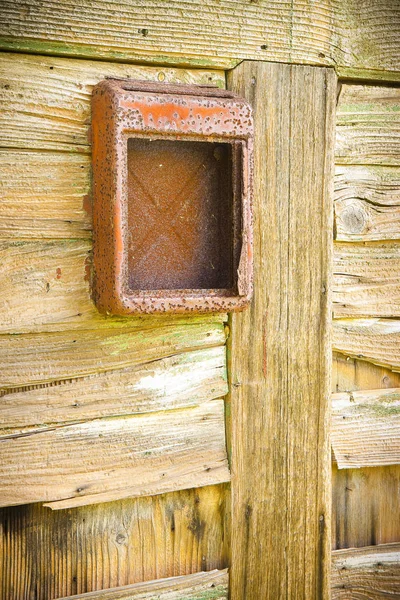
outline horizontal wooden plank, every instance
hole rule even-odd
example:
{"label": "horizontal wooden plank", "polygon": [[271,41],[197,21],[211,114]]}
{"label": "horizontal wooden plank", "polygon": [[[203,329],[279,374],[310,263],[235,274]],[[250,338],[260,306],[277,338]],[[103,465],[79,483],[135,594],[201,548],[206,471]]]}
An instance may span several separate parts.
{"label": "horizontal wooden plank", "polygon": [[333,350],[340,352],[347,355],[374,363],[374,364],[386,367],[398,372],[400,371],[400,320],[388,319],[337,319],[333,321]]}
{"label": "horizontal wooden plank", "polygon": [[0,23],[1,47],[32,52],[104,57],[141,62],[159,62],[175,64],[214,65],[224,68],[231,68],[244,59],[321,64],[334,64],[331,55],[335,54],[332,37],[334,26],[332,22],[334,16],[329,2],[306,8],[297,0],[291,8],[280,0],[272,0],[262,5],[256,3],[250,4],[241,0],[224,0],[217,5],[212,0],[194,1],[184,6],[177,0],[173,0],[166,5],[162,2],[128,4],[121,2],[114,3],[112,8],[103,0],[99,0],[88,7],[81,6],[73,11],[67,3],[63,3],[62,18],[55,18],[59,8],[51,0],[42,5],[34,0],[22,21],[19,2],[6,2],[7,8],[3,7]]}
{"label": "horizontal wooden plank", "polygon": [[0,365],[1,363],[0,387],[9,391],[17,391],[21,388],[83,377],[98,373],[103,373],[149,362],[177,354],[181,352],[225,344],[225,330],[219,316],[193,317],[173,322],[147,328],[90,330],[82,332],[69,332],[23,335],[0,336]]}
{"label": "horizontal wooden plank", "polygon": [[332,418],[331,441],[335,457],[339,468],[350,468],[367,467],[400,464],[400,388],[375,390],[355,392],[345,392],[333,394],[332,399]]}
{"label": "horizontal wooden plank", "polygon": [[[394,542],[400,540],[400,521],[398,517],[400,513],[400,464],[381,467],[348,469],[338,469],[335,461],[332,465],[332,549],[358,547]],[[385,393],[393,393],[389,388],[400,388],[400,374],[369,362],[334,352],[333,363],[332,392],[356,392],[362,395],[368,391],[379,390]],[[360,435],[368,446],[367,436],[360,431]]]}
{"label": "horizontal wooden plank", "polygon": [[90,214],[91,210],[90,187],[90,159],[88,155],[53,152],[38,152],[32,151],[0,149],[0,189],[1,193],[0,214],[0,238],[90,238],[92,226]]}
{"label": "horizontal wooden plank", "polygon": [[[0,149],[0,185],[2,200],[0,207],[0,237],[37,238],[86,238],[91,236],[90,201],[90,159],[87,155],[52,152],[46,153],[22,150]],[[340,241],[361,241],[391,239],[400,239],[400,169],[391,167],[351,165],[336,167],[335,188],[336,239]]]}
{"label": "horizontal wooden plank", "polygon": [[354,600],[358,599],[373,600],[383,600],[389,597],[397,598],[400,587],[400,543],[396,543],[355,549],[337,550],[332,553],[332,600]]}
{"label": "horizontal wooden plank", "polygon": [[400,510],[400,465],[394,465],[381,467],[348,469],[338,469],[336,464],[332,464],[332,549],[358,547],[394,542],[400,539],[400,522],[399,518]]}
{"label": "horizontal wooden plank", "polygon": [[343,391],[359,391],[400,387],[400,373],[396,373],[386,368],[361,360],[335,352],[334,351],[332,366],[332,392],[335,393]]}
{"label": "horizontal wooden plank", "polygon": [[395,240],[400,239],[400,168],[394,167],[356,166],[337,166],[335,174],[335,238],[339,241],[368,241]]}
{"label": "horizontal wooden plank", "polygon": [[337,108],[336,149],[336,164],[400,165],[400,87],[355,85],[343,84],[340,95]]}
{"label": "horizontal wooden plank", "polygon": [[344,82],[349,82],[353,83],[358,80],[360,83],[379,84],[377,83],[386,84],[400,83],[400,72],[389,71],[382,69],[366,69],[354,67],[355,68],[338,65],[336,68],[336,72],[339,79]]}
{"label": "horizontal wooden plank", "polygon": [[249,3],[243,0],[222,0],[216,4],[213,0],[193,1],[182,6],[179,0],[127,3],[120,0],[110,4],[103,0],[86,3],[58,3],[54,0],[31,0],[28,5],[21,0],[5,0],[2,5],[0,28],[1,48],[27,51],[41,54],[48,53],[144,62],[185,65],[215,65],[228,69],[244,59],[327,65],[342,65],[356,69],[399,70],[399,24],[396,0],[388,0],[378,8],[374,0],[366,0],[361,4],[355,0],[348,0],[338,3],[327,0],[319,3],[305,3],[297,0],[289,5],[279,0]]}
{"label": "horizontal wooden plank", "polygon": [[11,433],[24,432],[33,427],[44,429],[51,424],[63,424],[102,417],[118,416],[193,406],[211,399],[216,399],[226,395],[228,388],[226,374],[226,358],[224,345],[213,348],[185,353],[152,362],[143,366],[127,368],[64,382],[63,384],[24,390],[20,392],[5,393],[1,399],[0,408],[0,437]]}
{"label": "horizontal wooden plank", "polygon": [[217,600],[228,599],[228,586],[229,588],[228,569],[221,571],[202,572],[189,575],[172,578],[141,583],[133,585],[66,597],[60,600],[174,600]]}
{"label": "horizontal wooden plank", "polygon": [[38,504],[0,508],[0,560],[2,576],[0,580],[0,597],[5,600],[44,600],[132,584],[140,582],[216,569],[224,569],[227,565],[227,538],[224,534],[226,516],[229,508],[229,492],[227,483],[149,497],[129,498],[113,502],[57,511],[53,511]]}
{"label": "horizontal wooden plank", "polygon": [[334,243],[334,258],[332,290],[333,309],[335,317],[371,316],[388,317],[400,317],[400,243],[361,243],[357,244],[343,243]]}
{"label": "horizontal wooden plank", "polygon": [[[95,61],[72,60],[39,56],[8,54],[2,55],[0,62],[0,105],[2,109],[0,117],[0,126],[2,130],[2,147],[71,151],[88,153],[90,141],[89,136],[91,115],[90,102],[92,89],[95,84],[107,77],[127,77],[144,80],[161,80],[169,82],[180,82],[200,84],[214,84],[224,87],[225,83],[224,73],[219,71],[174,69],[125,65]],[[5,15],[2,9],[0,15]]]}
{"label": "horizontal wooden plank", "polygon": [[145,496],[224,482],[230,479],[226,453],[224,429],[224,400],[213,400],[190,408],[127,417],[105,418],[27,434],[23,436],[12,436],[0,439],[0,507],[44,501],[53,508],[65,508],[93,503],[105,502],[131,496]]}
{"label": "horizontal wooden plank", "polygon": [[98,329],[116,327],[121,328],[146,328],[173,323],[193,322],[193,317],[184,317],[181,322],[179,316],[166,315],[115,317],[99,313],[91,298],[91,271],[92,265],[91,244],[90,240],[46,240],[24,241],[8,240],[0,242],[0,261],[3,266],[0,276],[0,310],[2,314],[0,333],[18,333],[83,329]]}
{"label": "horizontal wooden plank", "polygon": [[98,312],[90,297],[91,262],[91,242],[87,240],[63,240],[47,241],[10,241],[0,242],[0,260],[3,266],[0,276],[0,311],[2,315],[0,332],[21,332],[50,329],[55,326],[60,329],[62,324],[77,323],[96,324],[105,320]]}

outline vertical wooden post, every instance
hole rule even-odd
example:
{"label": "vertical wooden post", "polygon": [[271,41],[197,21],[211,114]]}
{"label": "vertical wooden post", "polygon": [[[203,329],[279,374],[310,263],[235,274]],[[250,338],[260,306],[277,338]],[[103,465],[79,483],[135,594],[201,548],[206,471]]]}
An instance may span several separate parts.
{"label": "vertical wooden post", "polygon": [[329,295],[331,266],[333,154],[336,78],[332,69],[251,62],[244,62],[230,73],[229,87],[252,102],[255,113],[255,296],[250,310],[232,317],[230,372],[231,379],[232,541],[231,600],[329,599],[330,549],[330,488],[331,466],[329,436],[329,402],[331,359],[329,335],[331,315]]}

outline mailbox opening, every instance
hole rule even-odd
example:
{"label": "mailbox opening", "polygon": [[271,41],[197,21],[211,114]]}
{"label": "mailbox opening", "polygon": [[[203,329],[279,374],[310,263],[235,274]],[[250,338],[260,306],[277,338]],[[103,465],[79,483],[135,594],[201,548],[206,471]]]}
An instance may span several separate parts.
{"label": "mailbox opening", "polygon": [[232,176],[232,157],[231,144],[199,141],[129,138],[128,143],[127,165],[128,171],[128,217],[127,221],[129,290],[133,292],[138,290],[205,289],[234,289],[234,244]]}

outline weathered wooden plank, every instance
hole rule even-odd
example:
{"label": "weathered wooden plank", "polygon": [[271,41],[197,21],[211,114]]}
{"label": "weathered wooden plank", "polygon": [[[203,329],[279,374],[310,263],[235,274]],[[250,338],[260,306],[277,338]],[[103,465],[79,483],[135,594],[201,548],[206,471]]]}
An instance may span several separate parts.
{"label": "weathered wooden plank", "polygon": [[90,215],[91,208],[90,191],[90,158],[86,155],[52,152],[16,151],[0,149],[0,237],[8,238],[90,238],[92,225]]}
{"label": "weathered wooden plank", "polygon": [[336,163],[343,164],[400,165],[400,87],[353,85],[343,84],[338,102],[337,113],[336,146]]}
{"label": "weathered wooden plank", "polygon": [[367,467],[400,464],[400,388],[385,390],[374,390],[355,392],[345,392],[333,394],[332,399],[332,426],[331,435],[333,451],[339,468],[350,468]]}
{"label": "weathered wooden plank", "polygon": [[74,323],[95,326],[98,321],[103,321],[90,297],[91,264],[91,244],[90,240],[18,241],[0,241],[0,258],[3,268],[0,274],[0,311],[2,315],[0,331],[14,333],[47,329],[45,327],[62,329],[62,324]]}
{"label": "weathered wooden plank", "polygon": [[[332,510],[332,548],[359,547],[398,541],[400,537],[400,496],[398,492],[400,485],[400,465],[369,468],[346,469],[338,470],[337,465],[333,463]],[[332,391],[337,392],[350,392],[381,389],[390,394],[390,388],[400,387],[400,375],[365,361],[334,353]]]}
{"label": "weathered wooden plank", "polygon": [[[89,153],[91,112],[90,105],[91,93],[94,85],[108,76],[187,83],[225,85],[224,73],[217,71],[145,67],[95,61],[86,61],[13,54],[3,54],[0,63],[0,101],[2,108],[0,123],[2,131],[2,147],[55,150]],[[0,15],[5,15],[2,9]]]}
{"label": "weathered wooden plank", "polygon": [[395,240],[400,239],[400,170],[396,167],[337,166],[335,176],[335,238],[339,241],[370,241]]}
{"label": "weathered wooden plank", "polygon": [[382,69],[371,69],[355,68],[338,65],[335,70],[340,81],[353,83],[358,80],[360,83],[379,84],[391,84],[400,82],[400,72],[389,71]]}
{"label": "weathered wooden plank", "polygon": [[22,436],[3,437],[0,441],[0,507],[44,501],[52,508],[65,508],[92,503],[105,502],[131,496],[147,496],[175,490],[214,484],[228,481],[230,477],[227,462],[224,431],[224,400],[211,400],[200,405],[181,410],[150,413],[135,416],[100,419],[37,432],[32,431]]}
{"label": "weathered wooden plank", "polygon": [[332,561],[332,600],[354,600],[358,599],[373,600],[383,600],[388,597],[397,598],[400,587],[400,543],[345,550],[337,550],[333,552]]}
{"label": "weathered wooden plank", "polygon": [[225,507],[228,500],[228,489],[224,484],[142,498],[131,498],[109,503],[56,511],[52,511],[38,504],[0,509],[0,561],[1,565],[0,596],[1,600],[31,600],[34,595],[37,600],[43,600],[131,584],[148,580],[189,574],[204,570],[223,569],[227,566],[227,541],[224,537]]}
{"label": "weathered wooden plank", "polygon": [[158,580],[127,586],[79,595],[71,596],[60,600],[156,600],[183,600],[201,600],[228,599],[228,589],[229,581],[227,569],[223,571],[202,572],[168,579]]}
{"label": "weathered wooden plank", "polygon": [[232,317],[231,353],[232,491],[232,518],[235,533],[232,539],[231,599],[323,598],[329,595],[330,531],[330,483],[331,459],[328,439],[329,419],[328,401],[331,369],[329,336],[331,315],[328,291],[330,286],[333,189],[333,156],[335,76],[330,70],[244,62],[232,72],[231,87],[251,100],[255,111],[255,297],[250,310]]}
{"label": "weathered wooden plank", "polygon": [[152,362],[144,366],[132,367],[68,381],[62,384],[7,393],[1,397],[0,412],[0,436],[29,430],[33,427],[45,428],[52,424],[57,425],[110,416],[118,416],[193,406],[211,399],[216,399],[226,395],[227,391],[225,346],[220,346],[212,348],[185,353]]}
{"label": "weathered wooden plank", "polygon": [[[163,315],[149,316],[113,317],[99,313],[91,298],[91,271],[92,265],[91,242],[87,240],[62,240],[14,240],[0,241],[0,260],[3,268],[0,274],[0,310],[2,314],[0,333],[18,333],[82,329],[121,328],[142,328],[181,322],[178,317]],[[186,318],[186,322],[194,322],[193,318]]]}
{"label": "weathered wooden plank", "polygon": [[394,542],[400,538],[400,496],[399,492],[400,482],[400,465],[369,468],[345,469],[338,470],[337,466],[333,464],[332,531],[332,549],[364,546]]}
{"label": "weathered wooden plank", "polygon": [[398,372],[400,371],[400,321],[392,319],[337,319],[333,321],[333,348],[334,350],[353,357],[369,361],[377,365],[389,368]]}
{"label": "weathered wooden plank", "polygon": [[343,243],[335,243],[334,248],[334,274],[332,288],[334,317],[343,317],[375,316],[384,317],[400,317],[400,244],[385,242],[387,243],[361,243],[357,244]]}
{"label": "weathered wooden plank", "polygon": [[373,390],[378,388],[384,389],[400,387],[400,374],[365,361],[356,359],[352,357],[343,355],[338,353],[333,353],[332,376],[332,393],[352,391]]}
{"label": "weathered wooden plank", "polygon": [[13,391],[31,386],[88,376],[94,374],[103,373],[145,363],[177,354],[185,351],[221,345],[225,343],[225,334],[223,322],[219,322],[219,316],[193,317],[174,322],[146,328],[92,330],[81,332],[68,332],[26,335],[0,336],[0,356],[1,372],[0,387]]}
{"label": "weathered wooden plank", "polygon": [[399,51],[398,44],[400,28],[397,0],[388,0],[378,6],[374,0],[366,0],[361,4],[355,0],[338,2],[303,3],[297,0],[289,5],[279,0],[249,3],[242,0],[223,0],[216,5],[212,0],[193,1],[183,6],[178,0],[172,0],[168,4],[158,1],[115,2],[111,5],[104,0],[87,3],[81,2],[71,5],[65,2],[31,0],[28,6],[21,0],[3,1],[0,24],[1,48],[42,54],[47,53],[143,62],[185,65],[214,65],[224,68],[234,67],[240,60],[246,59],[326,65],[344,65],[356,71],[362,69],[399,70]]}

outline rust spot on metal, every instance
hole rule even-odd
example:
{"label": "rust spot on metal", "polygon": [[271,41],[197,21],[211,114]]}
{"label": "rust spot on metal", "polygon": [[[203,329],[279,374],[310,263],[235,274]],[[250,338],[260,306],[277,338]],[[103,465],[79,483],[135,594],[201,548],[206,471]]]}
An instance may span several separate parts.
{"label": "rust spot on metal", "polygon": [[247,103],[230,92],[209,86],[187,86],[125,80],[106,80],[96,86],[93,95],[92,135],[93,143],[94,205],[93,209],[95,284],[94,297],[100,310],[117,314],[160,312],[202,312],[224,310],[240,310],[248,304],[252,293],[252,144],[253,126],[251,108]]}

